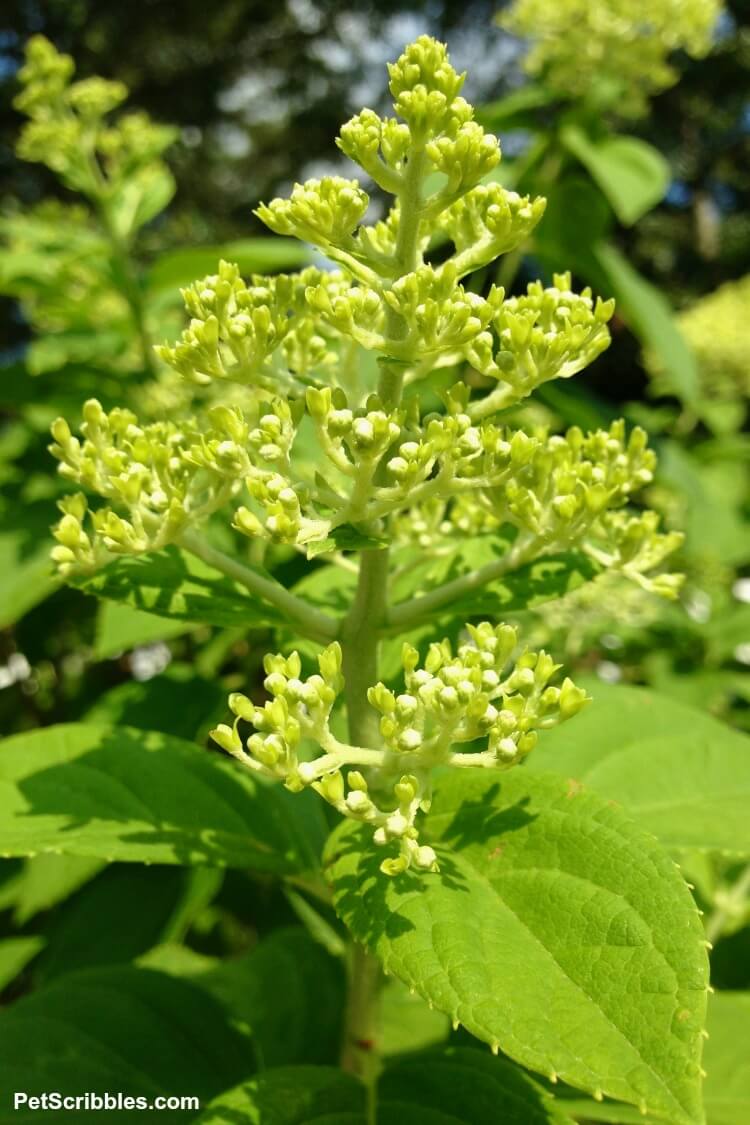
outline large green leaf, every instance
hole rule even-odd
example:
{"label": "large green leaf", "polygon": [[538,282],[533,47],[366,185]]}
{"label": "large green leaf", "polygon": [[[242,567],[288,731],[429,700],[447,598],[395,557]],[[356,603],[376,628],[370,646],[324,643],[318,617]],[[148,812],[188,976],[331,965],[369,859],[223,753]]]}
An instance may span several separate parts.
{"label": "large green leaf", "polygon": [[509,1062],[471,1048],[448,1048],[396,1062],[387,1068],[378,1085],[378,1125],[460,1125],[573,1125],[572,1121],[531,1078]]}
{"label": "large green leaf", "polygon": [[212,245],[172,250],[162,255],[151,268],[148,278],[148,287],[151,292],[182,286],[216,271],[220,258],[237,264],[244,275],[300,268],[310,263],[311,253],[308,247],[294,239],[275,237],[259,237]]}
{"label": "large green leaf", "polygon": [[372,846],[371,829],[345,824],[330,839],[326,854],[336,907],[354,936],[378,954],[386,968],[478,1036],[533,1070],[556,1074],[575,1087],[601,1092],[648,1109],[682,1125],[701,1121],[699,1067],[707,982],[707,962],[701,922],[688,891],[670,858],[617,808],[553,775],[536,775],[520,769],[504,773],[477,771],[447,778],[440,784],[423,835],[436,848],[442,869],[439,874],[406,874],[390,880],[378,871],[382,853]]}
{"label": "large green leaf", "polygon": [[264,1068],[283,1065],[334,1063],[338,1056],[341,1038],[341,1014],[344,1002],[344,983],[342,966],[300,928],[289,928],[274,931],[245,956],[223,962],[217,967],[194,978],[202,987],[208,989],[229,1011],[236,1022],[248,1027],[252,1033],[259,1066]]}
{"label": "large green leaf", "polygon": [[609,135],[594,139],[576,125],[570,124],[561,131],[561,139],[566,148],[578,158],[605,194],[621,222],[630,226],[662,199],[669,185],[671,173],[668,163],[658,150],[643,140],[632,136]]}
{"label": "large green leaf", "polygon": [[[534,251],[541,256],[548,268],[555,270],[574,269],[586,276],[585,268],[590,258],[589,250],[590,244],[607,237],[613,225],[612,211],[602,192],[591,180],[577,172],[566,175],[550,186],[545,212],[533,236]],[[586,241],[581,241],[580,232],[583,228],[587,231]]]}
{"label": "large green leaf", "polygon": [[687,403],[693,403],[697,399],[699,382],[696,358],[678,328],[671,306],[661,291],[637,272],[618,248],[611,243],[600,241],[591,249],[597,268],[601,270],[607,294],[616,298],[618,311],[645,347],[653,350],[657,355],[673,390]]}
{"label": "large green leaf", "polygon": [[[377,1085],[375,1125],[572,1125],[571,1120],[532,1079],[510,1063],[469,1048],[450,1048],[389,1064]],[[365,1089],[351,1077],[331,1067],[274,1067],[216,1099],[199,1118],[200,1125],[341,1125],[366,1125]]]}
{"label": "large green leaf", "polygon": [[[707,1028],[708,1032],[703,1064],[706,1072],[704,1087],[704,1103],[707,1125],[746,1125],[750,1118],[750,1054],[747,1047],[750,1042],[750,992],[719,992],[712,996],[709,1003]],[[576,1118],[619,1125],[659,1125],[653,1118],[645,1118],[627,1107],[619,1104],[598,1103],[591,1100],[570,1095],[572,1091],[565,1091],[564,1105]]]}
{"label": "large green leaf", "polygon": [[77,588],[100,597],[117,601],[158,616],[192,622],[201,621],[220,626],[263,626],[280,624],[282,620],[277,610],[267,602],[250,594],[245,588],[212,568],[196,557],[175,547],[169,547],[162,551],[140,556],[123,556],[91,575],[78,578],[74,582]]}
{"label": "large green leaf", "polygon": [[187,873],[176,867],[147,867],[141,864],[117,864],[109,866],[78,892],[45,926],[47,945],[38,962],[38,978],[48,980],[84,968],[130,962],[163,940],[169,921],[177,909],[184,891]]}
{"label": "large green leaf", "polygon": [[307,1125],[366,1125],[365,1104],[365,1089],[355,1078],[333,1067],[291,1066],[271,1069],[238,1087],[224,1092],[211,1103],[198,1118],[199,1125]]}
{"label": "large green leaf", "polygon": [[[661,441],[659,448],[659,478],[677,492],[686,506],[686,513],[681,525],[686,533],[686,550],[700,560],[708,559],[714,566],[739,566],[750,562],[750,534],[746,517],[744,489],[747,478],[746,465],[727,464],[721,477],[716,475],[716,466],[707,466],[682,445],[670,439]],[[738,484],[744,493],[741,497],[734,497],[731,484]]]}
{"label": "large green leaf", "polygon": [[750,857],[750,739],[703,712],[646,689],[597,683],[588,685],[594,702],[570,723],[547,732],[526,765],[529,770],[553,770],[622,804],[641,826],[656,834],[665,846],[716,851],[731,855]]}
{"label": "large green leaf", "polygon": [[52,852],[127,861],[243,867],[280,872],[312,867],[326,830],[315,795],[291,795],[279,786],[261,784],[244,769],[228,759],[162,733],[70,723],[17,735],[0,743],[0,854],[7,856]]}
{"label": "large green leaf", "polygon": [[[11,1091],[23,1091],[36,1096],[46,1091],[68,1096],[119,1092],[151,1102],[158,1096],[194,1096],[204,1102],[253,1073],[250,1041],[231,1028],[220,1006],[197,987],[153,971],[128,966],[76,972],[26,997],[0,1014],[0,1087],[6,1094],[0,1105],[0,1125],[10,1125],[20,1118],[40,1125],[58,1116],[73,1125],[86,1125],[93,1114],[82,1107],[54,1114],[40,1110],[14,1111]],[[185,1111],[163,1110],[157,1117],[167,1125],[180,1125],[191,1118]],[[143,1110],[118,1111],[116,1120],[126,1122],[143,1121]]]}

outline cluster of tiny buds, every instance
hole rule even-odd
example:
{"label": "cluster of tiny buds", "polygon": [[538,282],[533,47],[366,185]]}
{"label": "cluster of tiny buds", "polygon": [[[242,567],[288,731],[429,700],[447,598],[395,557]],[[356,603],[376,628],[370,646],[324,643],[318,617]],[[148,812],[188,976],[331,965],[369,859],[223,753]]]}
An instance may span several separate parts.
{"label": "cluster of tiny buds", "polygon": [[[549,683],[559,668],[546,653],[518,652],[518,636],[514,627],[484,623],[466,626],[470,639],[453,652],[448,640],[431,646],[421,667],[417,650],[405,644],[403,652],[405,690],[398,695],[381,683],[369,688],[368,701],[380,714],[381,748],[341,744],[329,728],[333,706],[343,687],[341,647],[335,641],[318,656],[318,672],[303,680],[300,654],[266,656],[264,687],[270,698],[262,707],[239,692],[228,697],[235,724],[220,724],[211,735],[224,750],[255,771],[281,781],[293,792],[310,786],[343,815],[372,827],[375,846],[398,844],[398,855],[382,861],[381,870],[395,875],[409,867],[436,871],[438,863],[433,849],[419,842],[417,814],[429,808],[431,771],[438,766],[507,768],[523,760],[536,744],[537,732],[575,715],[587,702],[586,694],[566,678],[559,688]],[[313,759],[299,758],[304,739],[318,744],[323,754]],[[454,751],[456,744],[485,741],[485,750],[476,746],[468,753]],[[241,722],[251,723],[255,731],[243,741],[239,729]]]}
{"label": "cluster of tiny buds", "polygon": [[370,689],[368,699],[381,714],[380,730],[387,747],[394,753],[412,755],[434,763],[451,760],[450,749],[454,744],[486,739],[486,754],[477,756],[474,764],[506,767],[517,763],[535,747],[538,729],[544,729],[577,713],[586,704],[586,695],[567,678],[559,688],[548,683],[559,668],[547,653],[521,653],[510,671],[507,666],[518,646],[517,632],[511,626],[486,623],[466,626],[472,640],[459,646],[455,656],[448,640],[430,646],[423,666],[419,666],[419,653],[406,643],[403,653],[406,692],[398,696],[381,683]]}
{"label": "cluster of tiny buds", "polygon": [[34,35],[27,42],[25,64],[18,73],[22,88],[13,105],[30,118],[21,133],[17,151],[22,159],[44,163],[59,175],[68,186],[92,197],[103,197],[127,177],[133,178],[135,173],[153,171],[159,156],[176,138],[176,129],[154,123],[144,113],[129,113],[112,122],[107,116],[127,98],[127,88],[120,82],[94,77],[72,82],[75,67],[71,57],[61,53],[43,35]]}

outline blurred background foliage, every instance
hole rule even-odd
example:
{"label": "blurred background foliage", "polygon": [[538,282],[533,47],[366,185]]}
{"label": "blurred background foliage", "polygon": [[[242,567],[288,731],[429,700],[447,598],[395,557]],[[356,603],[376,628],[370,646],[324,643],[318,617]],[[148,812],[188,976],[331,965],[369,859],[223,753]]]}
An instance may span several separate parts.
{"label": "blurred background foliage", "polygon": [[[499,280],[516,292],[529,280],[565,268],[619,304],[612,347],[574,381],[545,388],[522,422],[598,425],[619,414],[648,426],[660,453],[661,471],[647,501],[688,534],[682,564],[689,577],[680,605],[666,607],[647,595],[597,586],[566,603],[554,604],[533,622],[536,630],[606,679],[650,683],[748,727],[750,638],[747,569],[749,559],[746,404],[750,376],[747,275],[750,271],[750,4],[737,0],[723,7],[702,57],[673,53],[671,85],[632,110],[626,86],[599,72],[572,97],[523,68],[529,43],[510,31],[509,11],[485,2],[356,5],[297,0],[271,5],[232,0],[220,5],[144,3],[138,9],[92,0],[49,0],[43,5],[15,1],[5,5],[0,37],[0,162],[6,253],[0,275],[4,348],[0,404],[7,421],[0,435],[4,495],[0,541],[2,624],[0,719],[7,730],[84,714],[102,692],[200,658],[206,671],[246,672],[248,640],[186,631],[177,639],[158,618],[131,620],[123,610],[56,587],[47,565],[48,535],[58,489],[45,448],[47,424],[58,411],[73,416],[90,392],[109,404],[129,398],[141,410],[177,409],[182,392],[164,375],[153,385],[150,343],[172,337],[179,322],[177,287],[212,268],[221,251],[248,271],[295,268],[300,250],[267,239],[251,208],[299,179],[343,166],[332,140],[341,121],[362,104],[385,106],[384,63],[412,36],[426,30],[447,40],[458,67],[471,69],[466,92],[503,141],[502,179],[508,187],[548,196],[548,211],[530,246],[504,263]],[[119,259],[95,214],[43,164],[19,160],[14,152],[23,118],[13,106],[25,41],[39,31],[75,58],[77,78],[99,75],[124,82],[131,91],[128,105],[177,130],[166,158],[172,174],[132,221]],[[700,0],[712,18],[718,5]],[[495,278],[475,277],[477,288]]]}

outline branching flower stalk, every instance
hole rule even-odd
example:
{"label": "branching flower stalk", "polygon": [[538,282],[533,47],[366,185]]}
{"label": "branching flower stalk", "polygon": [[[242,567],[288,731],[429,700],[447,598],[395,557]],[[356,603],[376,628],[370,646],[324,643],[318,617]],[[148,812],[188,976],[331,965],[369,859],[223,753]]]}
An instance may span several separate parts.
{"label": "branching flower stalk", "polygon": [[128,96],[123,83],[96,77],[73,81],[75,67],[72,57],[59,52],[43,35],[32,36],[26,48],[26,62],[19,75],[23,88],[13,104],[29,118],[22,131],[17,150],[21,159],[43,163],[55,172],[66,187],[86,197],[110,246],[112,281],[129,308],[145,371],[154,377],[157,369],[142,293],[131,259],[131,241],[138,227],[167,203],[174,190],[174,181],[160,156],[176,137],[176,129],[155,123],[143,112],[124,113],[115,119],[111,118]]}
{"label": "branching flower stalk", "polygon": [[[618,569],[646,590],[674,598],[681,579],[660,569],[681,537],[660,532],[654,513],[626,509],[631,496],[652,479],[655,461],[643,431],[617,422],[604,432],[513,432],[498,414],[551,379],[573,377],[607,347],[613,304],[575,290],[567,273],[510,299],[495,285],[484,296],[461,284],[466,275],[517,249],[542,216],[545,204],[484,181],[500,159],[499,142],[477,124],[443,44],[422,36],[389,68],[394,118],[365,109],[342,127],[337,144],[392,201],[380,220],[366,222],[371,200],[358,181],[332,176],[296,185],[289,199],[276,199],[256,212],[273,231],[312,243],[337,267],[245,280],[230,262],[182,292],[191,321],[176,344],[157,348],[162,361],[195,385],[239,385],[245,398],[215,403],[203,419],[141,423],[132,412],[87,402],[79,438],[62,418],[54,422],[52,451],[64,476],[105,503],[92,509],[83,490],[63,500],[54,559],[68,578],[116,563],[118,557],[174,547],[191,552],[277,610],[297,635],[320,646],[316,668],[306,667],[308,649],[266,656],[263,705],[238,692],[228,698],[234,722],[217,726],[212,737],[238,764],[295,792],[311,788],[343,816],[363,823],[382,855],[382,878],[439,877],[439,855],[419,833],[437,769],[507,769],[523,761],[545,729],[580,712],[587,696],[568,679],[554,683],[559,667],[548,653],[526,651],[516,629],[472,608],[472,598],[542,565],[575,556],[595,572]],[[320,562],[341,559],[357,572],[356,589],[344,614],[280,585],[271,575],[215,548],[202,529],[228,508],[235,533],[255,543],[282,544]],[[372,991],[364,986],[372,965],[359,951],[352,989],[370,999],[352,1007],[344,1057],[347,1068],[366,1073]],[[395,576],[405,576],[415,538],[423,552],[454,560],[441,581],[416,567],[408,594],[394,597]],[[395,634],[403,637],[401,682],[382,682],[378,645]],[[462,618],[452,641],[435,639],[421,652],[410,640],[412,629],[430,629],[439,638],[447,615]],[[494,544],[493,558],[479,566],[461,557],[465,541]],[[430,259],[430,242],[438,234],[453,250],[439,266]],[[465,377],[470,369],[492,382],[489,393],[472,395]],[[348,742],[339,739],[341,703],[348,721]],[[313,439],[319,452],[312,467],[303,447]]]}

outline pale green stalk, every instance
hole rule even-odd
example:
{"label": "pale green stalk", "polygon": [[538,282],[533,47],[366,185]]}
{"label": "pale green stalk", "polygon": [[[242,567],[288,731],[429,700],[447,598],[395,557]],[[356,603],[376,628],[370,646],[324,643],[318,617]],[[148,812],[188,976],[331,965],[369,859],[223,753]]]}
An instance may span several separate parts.
{"label": "pale green stalk", "polygon": [[536,543],[526,541],[515,544],[513,548],[500,558],[478,569],[435,588],[421,597],[397,604],[389,609],[385,622],[386,630],[400,631],[420,622],[445,606],[517,568],[534,555]]}
{"label": "pale green stalk", "polygon": [[184,531],[178,541],[187,550],[215,569],[244,586],[252,593],[262,598],[276,607],[305,635],[324,644],[335,638],[339,626],[333,618],[311,606],[307,602],[291,593],[278,583],[241,563],[213,547],[200,535],[190,531]]}
{"label": "pale green stalk", "polygon": [[[378,639],[388,612],[389,553],[387,549],[361,551],[358,584],[353,604],[342,625],[341,638],[350,742],[358,746],[375,747],[379,741],[378,715],[367,701],[367,688],[378,682]],[[350,956],[349,989],[345,1017],[341,1062],[342,1068],[357,1075],[366,1083],[369,1092],[368,1117],[371,1125],[375,1119],[374,1086],[378,1068],[377,1041],[377,1006],[382,973],[377,959],[357,943],[352,943]],[[399,199],[400,210],[399,229],[395,253],[400,276],[412,272],[417,266],[424,152],[414,149],[411,154]],[[394,409],[401,399],[405,366],[386,358],[381,360],[378,392],[385,409]],[[389,308],[386,321],[386,336],[395,342],[404,339],[407,333],[406,323]]]}

